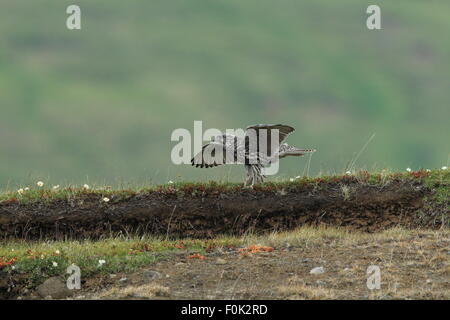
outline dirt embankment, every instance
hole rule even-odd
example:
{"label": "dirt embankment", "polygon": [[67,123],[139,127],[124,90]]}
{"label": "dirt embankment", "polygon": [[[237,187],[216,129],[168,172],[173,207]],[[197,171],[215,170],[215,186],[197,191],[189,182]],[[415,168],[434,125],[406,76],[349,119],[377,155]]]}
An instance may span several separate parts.
{"label": "dirt embankment", "polygon": [[371,232],[398,225],[405,227],[426,227],[437,228],[443,224],[448,224],[448,205],[437,209],[428,203],[433,192],[419,180],[395,180],[383,185],[379,184],[360,183],[355,179],[348,179],[343,181],[335,182],[326,181],[322,182],[250,189],[235,188],[221,189],[220,187],[200,189],[186,187],[181,189],[167,187],[156,191],[135,193],[125,197],[111,195],[108,203],[102,202],[100,194],[82,193],[69,199],[60,199],[30,202],[25,204],[12,201],[0,202],[0,233],[3,239],[10,237],[31,239],[90,238],[95,239],[119,233],[128,234],[150,234],[174,237],[213,237],[219,234],[230,234],[239,235],[248,232],[260,232],[288,230],[307,224],[312,225],[322,224],[336,226],[344,226],[359,230]]}

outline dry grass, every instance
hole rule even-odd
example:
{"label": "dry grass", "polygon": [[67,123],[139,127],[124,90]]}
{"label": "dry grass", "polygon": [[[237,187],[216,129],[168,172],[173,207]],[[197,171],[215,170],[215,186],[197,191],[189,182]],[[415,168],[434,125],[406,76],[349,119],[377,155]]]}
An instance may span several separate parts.
{"label": "dry grass", "polygon": [[407,300],[413,299],[416,300],[450,300],[450,289],[438,289],[431,287],[396,289],[395,287],[385,290],[375,291],[369,295],[369,299],[378,300],[382,299]]}
{"label": "dry grass", "polygon": [[[131,280],[130,273],[136,272],[136,281],[123,288],[118,282],[110,290],[98,292],[97,299],[123,299],[165,298],[170,293],[170,298],[184,298],[195,297],[201,299],[213,296],[219,299],[241,298],[248,299],[450,299],[450,229],[432,230],[411,230],[396,228],[373,234],[352,231],[342,228],[320,227],[303,227],[289,232],[279,232],[264,236],[248,234],[244,237],[219,237],[213,240],[191,240],[169,241],[153,238],[128,239],[122,238],[80,242],[74,241],[50,242],[5,242],[0,245],[0,256],[7,258],[17,257],[15,272],[33,275],[38,270],[44,270],[47,275],[60,275],[64,273],[66,264],[73,261],[80,263],[86,279],[119,272]],[[372,264],[381,268],[381,290],[369,290],[366,285],[367,269]],[[141,279],[140,270],[144,266],[168,276],[150,284]],[[323,266],[326,272],[319,275],[310,274],[311,268]],[[188,259],[195,252],[204,259]],[[107,263],[99,268],[98,259],[105,259]],[[58,262],[58,268],[51,267],[53,260]],[[223,264],[216,263],[219,256],[224,260]],[[2,269],[8,271],[12,266],[7,266]],[[154,258],[164,254],[164,259]],[[31,249],[33,255],[26,252]]]}
{"label": "dry grass", "polygon": [[169,288],[161,285],[155,284],[143,284],[145,285],[133,286],[129,286],[121,288],[119,287],[113,287],[103,292],[99,293],[98,298],[103,299],[113,298],[114,299],[135,298],[142,299],[148,299],[158,297],[167,297],[169,294]]}
{"label": "dry grass", "polygon": [[255,244],[271,246],[282,246],[287,244],[292,245],[302,245],[323,243],[324,240],[345,245],[354,245],[362,243],[376,243],[386,241],[398,241],[416,237],[420,234],[420,237],[431,237],[441,239],[450,239],[450,229],[446,228],[438,230],[430,230],[408,229],[397,227],[386,230],[382,232],[374,233],[369,233],[354,231],[342,227],[314,226],[305,226],[295,230],[283,232],[275,232],[263,237],[251,234],[248,234],[240,240],[247,244]]}
{"label": "dry grass", "polygon": [[335,297],[335,293],[334,295],[333,290],[320,287],[316,287],[299,284],[291,285],[278,286],[277,290],[281,297],[289,299],[298,300],[313,300],[334,299]]}

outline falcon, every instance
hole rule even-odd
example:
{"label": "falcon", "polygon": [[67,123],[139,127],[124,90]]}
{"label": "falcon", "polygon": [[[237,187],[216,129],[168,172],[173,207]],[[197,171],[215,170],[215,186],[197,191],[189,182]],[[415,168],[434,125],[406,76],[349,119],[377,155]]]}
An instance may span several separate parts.
{"label": "falcon", "polygon": [[281,124],[272,125],[268,124],[260,124],[247,127],[243,137],[237,135],[226,133],[213,137],[211,141],[202,146],[202,150],[195,155],[191,160],[191,164],[196,167],[205,168],[210,168],[225,164],[244,164],[246,171],[246,178],[243,186],[253,185],[263,182],[265,177],[262,171],[262,169],[279,160],[288,156],[302,156],[306,154],[315,152],[315,149],[302,149],[283,143],[286,139],[295,129],[290,126]]}

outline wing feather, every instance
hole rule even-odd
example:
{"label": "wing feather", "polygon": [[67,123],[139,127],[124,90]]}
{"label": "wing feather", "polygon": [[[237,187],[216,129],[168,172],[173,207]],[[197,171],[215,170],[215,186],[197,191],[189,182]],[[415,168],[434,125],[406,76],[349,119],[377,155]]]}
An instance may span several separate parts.
{"label": "wing feather", "polygon": [[246,148],[248,148],[249,141],[254,139],[256,133],[256,145],[260,146],[260,139],[263,135],[262,130],[267,131],[267,155],[270,157],[272,154],[271,146],[272,136],[273,130],[278,130],[278,146],[280,146],[283,142],[291,133],[296,130],[292,127],[287,125],[279,124],[260,124],[256,125],[251,125],[246,128]]}
{"label": "wing feather", "polygon": [[217,142],[210,142],[203,146],[201,151],[194,156],[191,160],[191,164],[197,167],[206,168],[215,167],[220,165],[225,164],[226,160],[225,158],[226,152],[226,147],[224,144]]}

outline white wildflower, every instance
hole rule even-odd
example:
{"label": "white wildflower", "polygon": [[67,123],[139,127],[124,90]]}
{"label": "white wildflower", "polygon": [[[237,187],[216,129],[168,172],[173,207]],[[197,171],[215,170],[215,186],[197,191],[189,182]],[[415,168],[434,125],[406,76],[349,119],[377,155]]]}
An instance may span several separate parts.
{"label": "white wildflower", "polygon": [[60,188],[60,186],[59,185],[55,185],[54,187],[53,185],[53,190],[56,190]]}
{"label": "white wildflower", "polygon": [[448,168],[447,166],[444,166],[440,169],[445,170],[449,169]]}
{"label": "white wildflower", "polygon": [[25,187],[24,189],[25,191],[29,191],[29,187]]}
{"label": "white wildflower", "polygon": [[88,190],[90,189],[90,186],[88,184],[84,184],[83,187],[83,189]]}
{"label": "white wildflower", "polygon": [[14,265],[10,267],[12,268],[10,269],[15,270],[16,267]]}
{"label": "white wildflower", "polygon": [[106,261],[102,259],[98,261],[99,265],[97,266],[101,267],[104,263],[105,265]]}
{"label": "white wildflower", "polygon": [[58,255],[61,253],[59,252],[61,251],[57,250],[54,252]]}
{"label": "white wildflower", "polygon": [[107,203],[111,200],[109,198],[105,197],[101,200],[104,202]]}
{"label": "white wildflower", "polygon": [[38,187],[43,187],[44,185],[45,184],[41,181],[38,181],[37,184]]}
{"label": "white wildflower", "polygon": [[292,178],[290,178],[290,182],[293,182],[295,180]]}
{"label": "white wildflower", "polygon": [[58,263],[56,262],[54,262],[52,263],[53,267],[57,267],[58,265]]}
{"label": "white wildflower", "polygon": [[296,179],[300,179],[302,177],[300,176],[296,176]]}
{"label": "white wildflower", "polygon": [[406,168],[407,173],[408,172],[411,172],[413,170],[410,168]]}
{"label": "white wildflower", "polygon": [[174,182],[170,180],[169,179],[168,184],[173,184]]}
{"label": "white wildflower", "polygon": [[353,173],[350,171],[346,171],[346,175],[351,175]]}
{"label": "white wildflower", "polygon": [[426,169],[426,172],[431,172],[431,170],[430,169]]}
{"label": "white wildflower", "polygon": [[21,195],[24,193],[24,189],[21,188],[17,190],[17,192],[20,196]]}

